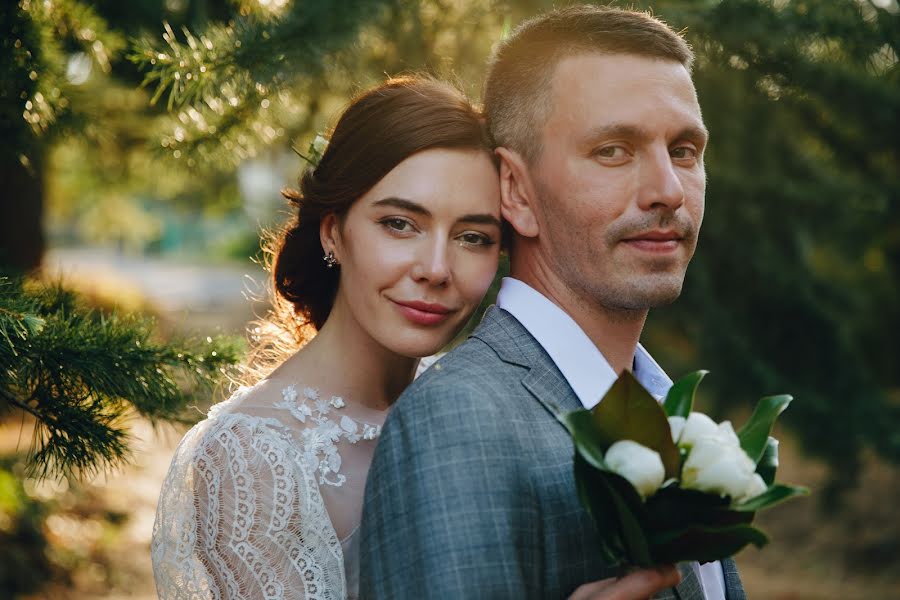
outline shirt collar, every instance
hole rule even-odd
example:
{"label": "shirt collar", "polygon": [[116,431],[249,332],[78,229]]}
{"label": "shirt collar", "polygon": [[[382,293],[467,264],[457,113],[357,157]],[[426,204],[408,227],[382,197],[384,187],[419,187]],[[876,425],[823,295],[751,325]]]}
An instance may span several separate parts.
{"label": "shirt collar", "polygon": [[[573,319],[562,309],[536,290],[525,283],[512,277],[504,277],[497,298],[497,306],[512,314],[528,331],[546,351],[565,378],[585,408],[590,409],[594,407],[613,384],[617,376],[603,355]],[[640,344],[636,348],[633,365],[633,375],[658,400],[663,399],[673,383],[661,368]]]}

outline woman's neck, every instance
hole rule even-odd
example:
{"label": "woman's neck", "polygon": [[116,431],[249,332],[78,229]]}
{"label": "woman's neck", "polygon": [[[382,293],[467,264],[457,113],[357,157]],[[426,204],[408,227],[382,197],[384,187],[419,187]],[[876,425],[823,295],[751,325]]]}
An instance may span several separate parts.
{"label": "woman's neck", "polygon": [[401,356],[389,350],[372,338],[362,326],[358,324],[347,307],[338,300],[324,325],[314,338],[279,369],[281,375],[313,383],[318,387],[375,410],[385,410],[391,406],[413,379],[418,359]]}

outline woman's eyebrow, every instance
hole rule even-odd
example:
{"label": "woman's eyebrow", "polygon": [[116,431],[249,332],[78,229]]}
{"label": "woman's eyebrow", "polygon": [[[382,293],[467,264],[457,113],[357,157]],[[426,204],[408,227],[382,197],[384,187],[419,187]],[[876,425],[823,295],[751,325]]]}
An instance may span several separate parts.
{"label": "woman's eyebrow", "polygon": [[397,208],[425,216],[432,216],[431,212],[423,206],[415,202],[409,200],[396,197],[388,197],[372,203],[375,206],[384,206]]}
{"label": "woman's eyebrow", "polygon": [[501,222],[496,216],[486,213],[482,214],[473,214],[465,215],[456,220],[457,222],[464,223],[491,225],[501,228]]}
{"label": "woman's eyebrow", "polygon": [[[395,197],[387,197],[373,203],[373,206],[398,208],[404,210],[427,217],[431,217],[432,213],[422,205],[407,199]],[[499,228],[501,224],[500,220],[494,215],[488,213],[466,214],[455,220],[462,223],[493,225]]]}

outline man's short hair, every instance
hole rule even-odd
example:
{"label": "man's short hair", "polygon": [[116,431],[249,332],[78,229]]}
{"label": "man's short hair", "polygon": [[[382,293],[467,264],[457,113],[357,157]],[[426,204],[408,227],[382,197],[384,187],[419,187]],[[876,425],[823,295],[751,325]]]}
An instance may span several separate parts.
{"label": "man's short hair", "polygon": [[607,7],[583,5],[554,10],[524,22],[507,38],[499,43],[489,62],[483,98],[488,125],[495,145],[509,148],[519,153],[532,165],[541,154],[541,131],[552,110],[552,79],[558,64],[564,58],[590,53],[623,54],[677,61],[690,71],[693,54],[686,41],[663,22],[647,13]]}

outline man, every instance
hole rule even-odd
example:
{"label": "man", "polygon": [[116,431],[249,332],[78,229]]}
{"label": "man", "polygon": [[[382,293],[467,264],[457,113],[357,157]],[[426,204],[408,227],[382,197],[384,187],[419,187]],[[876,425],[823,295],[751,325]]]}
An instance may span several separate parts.
{"label": "man", "polygon": [[633,597],[743,599],[734,562],[682,565],[680,585],[675,570],[643,570],[620,579],[598,556],[596,534],[576,495],[571,438],[554,415],[595,405],[622,370],[629,369],[653,393],[661,398],[672,383],[638,342],[649,308],[676,300],[694,250],[704,210],[705,178],[703,153],[707,138],[690,73],[692,54],[685,41],[661,22],[643,13],[595,7],[574,7],[549,13],[526,23],[498,47],[489,67],[485,91],[486,114],[501,163],[502,214],[511,226],[510,277],[504,280],[496,303],[470,338],[419,378],[399,400],[385,426],[368,477],[361,546],[361,590],[364,598],[572,598]]}

